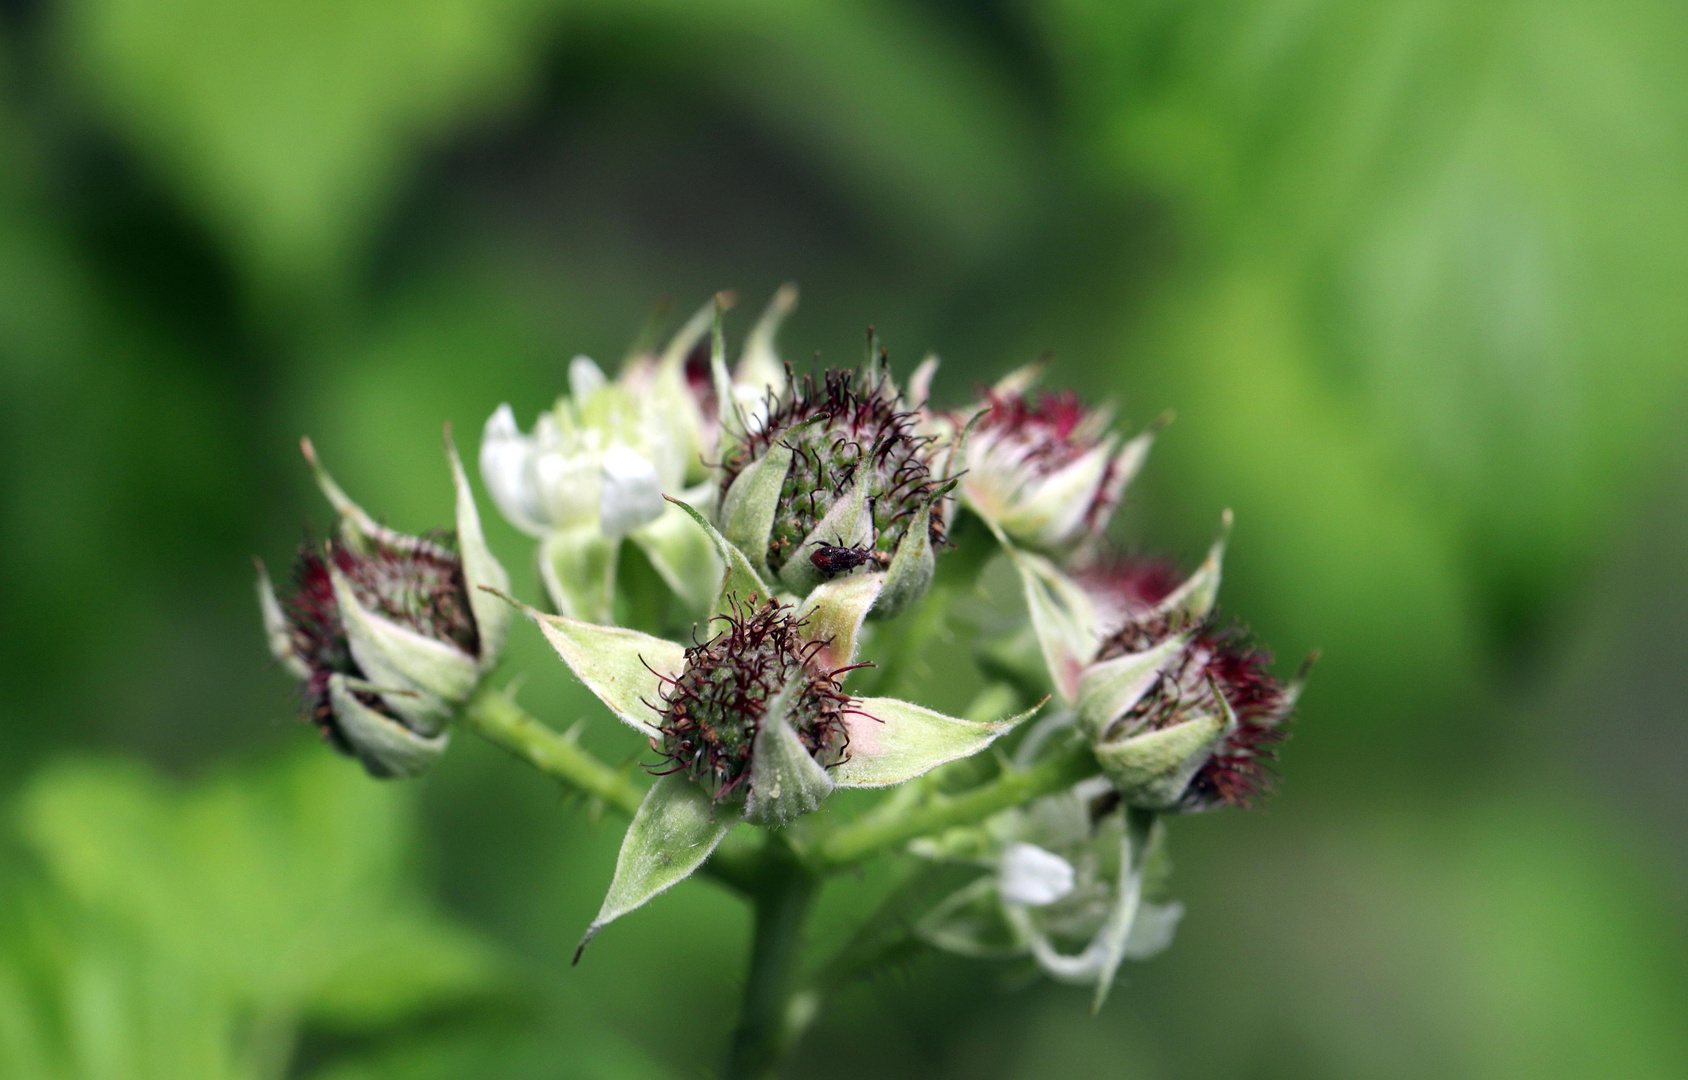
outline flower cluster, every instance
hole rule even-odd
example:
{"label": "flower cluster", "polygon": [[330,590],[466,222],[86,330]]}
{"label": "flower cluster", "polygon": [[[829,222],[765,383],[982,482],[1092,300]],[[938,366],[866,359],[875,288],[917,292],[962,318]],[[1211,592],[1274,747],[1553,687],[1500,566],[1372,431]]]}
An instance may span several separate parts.
{"label": "flower cluster", "polygon": [[[1273,760],[1300,689],[1272,675],[1270,656],[1214,610],[1230,518],[1203,564],[1186,578],[1167,562],[1122,555],[1107,537],[1113,516],[1162,423],[1126,439],[1114,431],[1110,409],[1089,407],[1070,391],[1039,392],[1037,366],[1018,370],[960,409],[930,403],[937,361],[923,362],[902,389],[872,331],[864,364],[797,377],[778,359],[773,336],[796,300],[782,288],[729,369],[719,296],[657,352],[637,352],[613,379],[585,356],[569,365],[569,390],[524,433],[506,404],[486,421],[478,460],[494,504],[534,545],[548,612],[517,603],[483,538],[466,476],[447,442],[458,507],[455,533],[412,538],[375,523],[306,454],[342,521],[337,536],[299,552],[293,595],[280,600],[260,567],[260,597],[272,651],[302,683],[306,714],[330,742],[380,776],[415,776],[444,750],[454,717],[476,716],[512,610],[524,611],[577,679],[649,746],[649,791],[619,797],[633,814],[608,892],[584,939],[701,868],[737,825],[762,826],[787,861],[818,875],[849,854],[812,855],[827,830],[800,824],[838,789],[900,786],[1008,739],[1009,751],[981,757],[885,800],[864,820],[923,858],[978,867],[976,879],[928,911],[902,913],[930,945],[974,956],[1029,957],[1054,978],[1091,985],[1099,1007],[1125,959],[1148,957],[1168,945],[1182,909],[1166,898],[1166,816],[1256,802],[1271,786]],[[1011,682],[989,682],[997,644],[975,639],[982,678],[960,718],[872,689],[910,686],[923,641],[948,640],[957,596],[988,597],[984,581],[1015,581],[1002,616],[1015,657]],[[622,597],[621,544],[631,540],[693,621],[689,634]],[[947,793],[983,781],[1001,787],[969,817]],[[940,556],[958,543],[979,545],[957,572],[942,571]],[[607,766],[593,765],[599,788],[625,783]],[[898,817],[937,807],[918,828]],[[1022,729],[1052,696],[1057,705]]]}

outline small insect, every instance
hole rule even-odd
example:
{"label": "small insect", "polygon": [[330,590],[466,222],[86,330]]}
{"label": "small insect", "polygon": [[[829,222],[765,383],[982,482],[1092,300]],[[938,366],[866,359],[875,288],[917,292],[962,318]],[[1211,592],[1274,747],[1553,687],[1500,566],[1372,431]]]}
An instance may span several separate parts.
{"label": "small insect", "polygon": [[820,571],[830,577],[849,572],[871,561],[883,569],[890,562],[889,556],[870,547],[858,547],[843,544],[840,537],[840,542],[835,544],[817,543],[810,557],[813,565]]}

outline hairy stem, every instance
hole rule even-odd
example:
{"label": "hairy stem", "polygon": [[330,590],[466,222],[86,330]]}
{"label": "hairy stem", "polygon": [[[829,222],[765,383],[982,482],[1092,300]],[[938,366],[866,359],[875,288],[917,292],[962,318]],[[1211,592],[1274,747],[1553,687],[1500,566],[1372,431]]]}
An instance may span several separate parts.
{"label": "hairy stem", "polygon": [[[569,736],[561,734],[527,713],[506,692],[483,687],[466,706],[462,715],[464,725],[554,779],[631,817],[644,799],[646,792],[627,775],[603,762]],[[700,871],[748,895],[758,856],[741,837],[730,835]]]}
{"label": "hairy stem", "polygon": [[646,793],[625,774],[612,768],[578,745],[574,739],[558,733],[527,713],[503,691],[484,688],[469,702],[463,713],[464,723],[478,734],[529,763],[543,773],[586,795],[596,798],[630,816],[637,810]]}
{"label": "hairy stem", "polygon": [[771,839],[761,858],[750,893],[754,904],[753,941],[739,1024],[734,1033],[724,1074],[727,1080],[762,1080],[773,1075],[804,1021],[800,1005],[792,997],[803,925],[820,883],[809,874],[779,839]]}
{"label": "hairy stem", "polygon": [[955,826],[975,823],[997,812],[1061,790],[1099,772],[1099,765],[1088,747],[1079,745],[1027,769],[1007,769],[992,781],[954,796],[935,794],[914,808],[891,804],[825,834],[807,854],[806,863],[813,873],[831,873],[913,840]]}

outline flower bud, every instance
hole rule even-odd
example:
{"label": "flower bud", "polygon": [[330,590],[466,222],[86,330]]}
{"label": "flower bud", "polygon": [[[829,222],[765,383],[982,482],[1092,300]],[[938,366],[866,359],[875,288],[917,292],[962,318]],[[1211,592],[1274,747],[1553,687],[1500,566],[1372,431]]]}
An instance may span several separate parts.
{"label": "flower bud", "polygon": [[751,559],[757,570],[800,597],[823,582],[856,572],[886,571],[886,582],[874,614],[891,615],[924,594],[933,574],[933,551],[945,543],[944,500],[954,485],[943,470],[936,438],[915,431],[916,415],[905,408],[878,358],[859,371],[828,371],[819,383],[809,376],[792,385],[725,455],[719,518],[722,532]]}
{"label": "flower bud", "polygon": [[[1271,764],[1298,693],[1299,682],[1287,686],[1270,673],[1271,654],[1255,646],[1245,629],[1219,625],[1211,610],[1197,612],[1167,600],[1176,596],[1177,590],[1164,594],[1154,607],[1138,610],[1107,636],[1081,683],[1079,708],[1103,767],[1128,805],[1149,810],[1191,812],[1227,805],[1246,806],[1272,786]],[[1122,564],[1116,571],[1116,583],[1159,583],[1158,571]],[[1117,697],[1104,688],[1110,681]]]}
{"label": "flower bud", "polygon": [[1143,464],[1159,424],[1119,447],[1117,435],[1108,430],[1111,416],[1107,409],[1089,409],[1070,391],[1037,395],[1028,389],[1038,371],[1031,367],[1012,374],[987,393],[963,444],[962,496],[967,505],[1019,544],[1054,552],[1103,533],[1126,487]]}
{"label": "flower bud", "polygon": [[470,697],[482,674],[494,665],[508,625],[509,608],[477,587],[508,588],[508,578],[485,544],[467,479],[448,436],[448,452],[457,493],[456,533],[434,538],[409,536],[381,526],[350,500],[321,467],[308,440],[302,446],[326,496],[341,514],[342,528],[319,550],[302,546],[293,568],[294,594],[279,600],[266,570],[259,564],[259,598],[271,651],[302,682],[306,713],[336,749],[357,757],[373,776],[416,776],[446,748],[453,711]]}

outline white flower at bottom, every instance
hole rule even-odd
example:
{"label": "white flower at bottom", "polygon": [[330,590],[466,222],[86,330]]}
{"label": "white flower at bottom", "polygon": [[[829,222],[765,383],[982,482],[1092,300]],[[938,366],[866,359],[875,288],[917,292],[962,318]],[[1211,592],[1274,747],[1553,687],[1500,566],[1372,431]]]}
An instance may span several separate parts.
{"label": "white flower at bottom", "polygon": [[1030,843],[1017,842],[1007,846],[1001,854],[997,869],[997,891],[1003,902],[1031,907],[1047,906],[1071,894],[1075,886],[1075,871],[1073,865],[1061,856]]}

